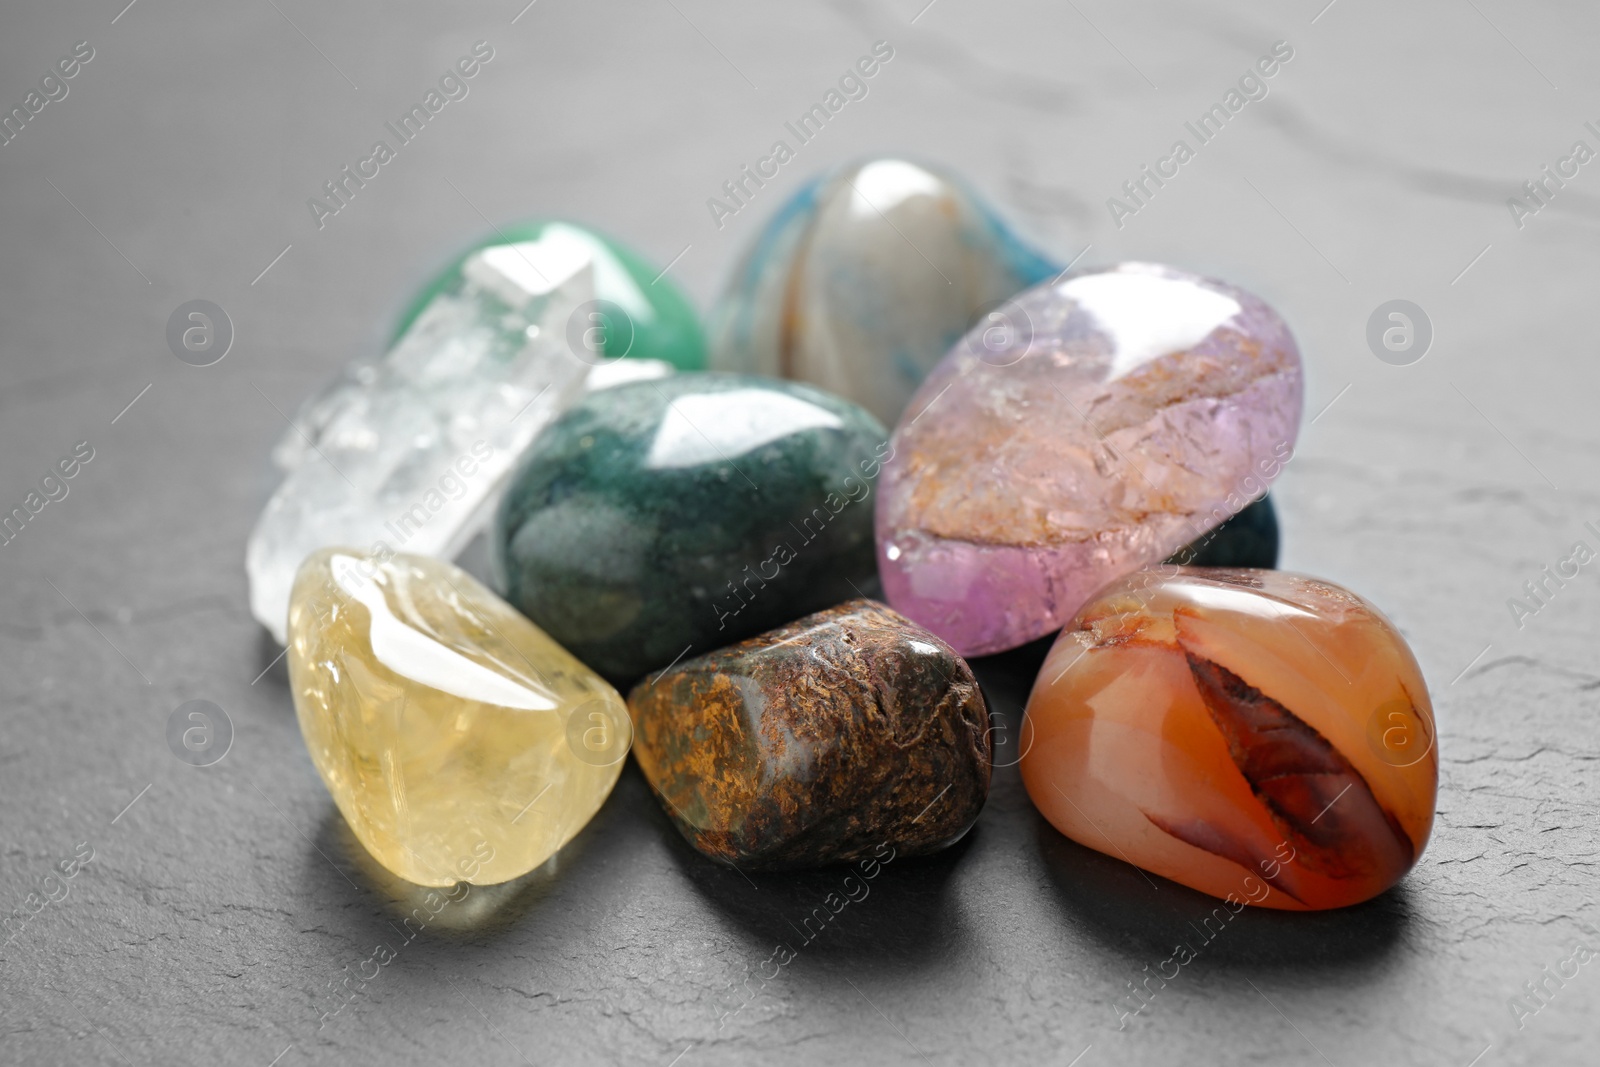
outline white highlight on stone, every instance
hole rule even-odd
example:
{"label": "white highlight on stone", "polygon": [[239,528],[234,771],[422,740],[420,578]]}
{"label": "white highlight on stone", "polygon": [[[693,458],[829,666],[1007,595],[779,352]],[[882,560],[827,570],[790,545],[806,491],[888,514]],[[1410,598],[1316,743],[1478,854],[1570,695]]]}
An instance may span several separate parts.
{"label": "white highlight on stone", "polygon": [[1247,612],[1257,617],[1288,624],[1298,621],[1314,621],[1317,617],[1315,612],[1306,607],[1253,589],[1235,588],[1197,584],[1192,593],[1193,601],[1207,610],[1221,614]]}
{"label": "white highlight on stone", "polygon": [[586,391],[591,392],[637,381],[662,379],[676,372],[674,366],[663,360],[636,358],[617,358],[595,365],[591,371],[586,382]]}
{"label": "white highlight on stone", "polygon": [[888,212],[908,198],[919,195],[938,197],[944,194],[945,188],[938,177],[920,167],[902,160],[884,160],[873,162],[862,168],[853,179],[854,188],[851,200],[852,210],[859,214],[875,215],[880,212]]}
{"label": "white highlight on stone", "polygon": [[1229,296],[1187,281],[1125,268],[1073,278],[1057,286],[1057,292],[1076,301],[1114,343],[1113,361],[1106,380],[1116,380],[1154,359],[1190,349],[1242,310],[1240,304]]}
{"label": "white highlight on stone", "polygon": [[329,564],[338,587],[367,609],[371,619],[368,634],[374,658],[397,675],[459,699],[526,711],[554,711],[558,705],[548,694],[538,692],[476,662],[438,640],[395,617],[376,581],[362,568],[366,561],[336,554]]}
{"label": "white highlight on stone", "polygon": [[804,400],[760,389],[737,389],[719,393],[682,396],[671,401],[652,442],[645,466],[654,470],[696,466],[721,459],[730,460],[765,444],[808,429],[840,427],[842,423],[835,414]]}
{"label": "white highlight on stone", "polygon": [[360,359],[303,406],[272,456],[286,476],[264,509],[249,540],[246,559],[252,613],[282,644],[293,577],[304,557],[319,548],[343,544],[379,555],[386,549],[451,559],[486,522],[493,501],[522,449],[582,391],[592,366],[566,348],[566,322],[579,305],[593,298],[592,261],[572,242],[559,237],[478,251],[463,264],[463,282],[434,298],[400,339],[381,357]]}

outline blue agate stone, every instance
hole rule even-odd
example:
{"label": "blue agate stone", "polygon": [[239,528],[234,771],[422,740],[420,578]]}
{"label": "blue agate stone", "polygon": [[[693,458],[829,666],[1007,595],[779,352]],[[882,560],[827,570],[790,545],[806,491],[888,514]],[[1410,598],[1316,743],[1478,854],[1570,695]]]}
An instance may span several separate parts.
{"label": "blue agate stone", "polygon": [[1019,240],[999,217],[953,177],[923,165],[895,158],[878,158],[836,169],[808,185],[783,207],[746,252],[712,314],[710,365],[713,369],[766,375],[812,383],[857,402],[892,427],[928,371],[981,317],[1017,293],[1059,273],[1061,268]]}

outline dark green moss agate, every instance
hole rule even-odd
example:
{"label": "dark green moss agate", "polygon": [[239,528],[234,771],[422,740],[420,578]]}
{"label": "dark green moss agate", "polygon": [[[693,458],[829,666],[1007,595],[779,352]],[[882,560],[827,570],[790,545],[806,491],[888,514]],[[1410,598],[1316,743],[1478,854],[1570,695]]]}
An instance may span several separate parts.
{"label": "dark green moss agate", "polygon": [[1218,526],[1171,556],[1166,562],[1186,566],[1271,569],[1276,567],[1279,551],[1279,530],[1274,508],[1269,495],[1264,495]]}
{"label": "dark green moss agate", "polygon": [[496,578],[508,599],[563,646],[620,687],[679,659],[748,637],[859,594],[875,574],[872,495],[882,460],[889,454],[888,433],[872,416],[849,402],[802,384],[739,375],[684,374],[592,392],[544,431],[529,447],[502,500],[491,539]]}

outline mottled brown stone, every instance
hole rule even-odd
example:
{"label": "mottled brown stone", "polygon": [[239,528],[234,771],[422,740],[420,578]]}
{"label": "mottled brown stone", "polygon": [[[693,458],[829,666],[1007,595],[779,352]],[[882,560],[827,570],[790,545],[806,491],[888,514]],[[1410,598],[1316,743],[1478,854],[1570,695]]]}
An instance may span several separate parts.
{"label": "mottled brown stone", "polygon": [[976,820],[988,792],[992,760],[986,705],[969,667],[947,644],[876,601],[857,599],[680,665],[635,687],[628,700],[635,727],[634,756],[679,829],[695,848],[712,859],[750,869],[796,868],[854,861],[886,841],[901,855],[929,854],[956,842]]}

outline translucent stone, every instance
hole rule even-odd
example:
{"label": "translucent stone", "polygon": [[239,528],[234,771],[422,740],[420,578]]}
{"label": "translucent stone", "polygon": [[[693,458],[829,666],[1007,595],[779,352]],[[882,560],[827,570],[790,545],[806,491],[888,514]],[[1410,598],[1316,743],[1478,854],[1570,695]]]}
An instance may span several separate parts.
{"label": "translucent stone", "polygon": [[705,340],[694,306],[659,264],[652,263],[629,247],[588,228],[560,220],[533,220],[500,227],[434,277],[409,306],[399,321],[396,336],[404,332],[436,294],[457,284],[463,265],[472,253],[495,246],[535,241],[574,249],[594,262],[594,300],[606,308],[600,324],[604,356],[615,359],[664,361],[679,370],[703,370],[706,361]]}
{"label": "translucent stone", "polygon": [[1001,652],[1056,631],[1107,582],[1168,557],[1257,499],[1292,457],[1303,403],[1300,354],[1286,322],[1260,299],[1232,286],[1160,265],[1128,263],[1036,286],[994,312],[1002,325],[976,326],[929,375],[894,433],[892,455],[884,465],[876,518],[880,573],[888,603],[968,656]]}
{"label": "translucent stone", "polygon": [[295,707],[308,751],[336,804],[363,846],[391,872],[417,885],[496,884],[521,876],[539,866],[581,830],[599,809],[618,778],[632,736],[626,706],[613,688],[465,572],[441,560],[400,554],[388,559],[332,547],[310,555],[296,577],[289,616],[288,666]]}
{"label": "translucent stone", "polygon": [[1023,243],[991,209],[954,177],[920,164],[899,158],[875,158],[836,169],[799,191],[753,240],[712,313],[712,369],[787,378],[812,383],[862,405],[887,425],[893,425],[927,373],[979,317],[1018,292],[1059,273],[1060,269]]}
{"label": "translucent stone", "polygon": [[455,286],[437,294],[382,358],[358,361],[335,383],[305,403],[273,454],[286,476],[266,506],[248,542],[247,563],[252,613],[282,643],[293,574],[311,550],[331,545],[357,545],[375,553],[397,550],[444,557],[455,556],[487,521],[494,496],[523,447],[582,390],[596,357],[581,358],[568,343],[567,326],[574,312],[592,293],[590,261],[570,244],[533,242],[487,248],[468,257]]}
{"label": "translucent stone", "polygon": [[1031,799],[1053,826],[1078,842],[1242,907],[1245,903],[1290,910],[1337,908],[1369,899],[1392,886],[1412,867],[1428,842],[1435,810],[1438,770],[1436,727],[1425,681],[1409,648],[1390,622],[1367,601],[1331,583],[1276,571],[1164,567],[1134,574],[1100,592],[1063,631],[1044,662],[1026,711],[1020,769]]}

